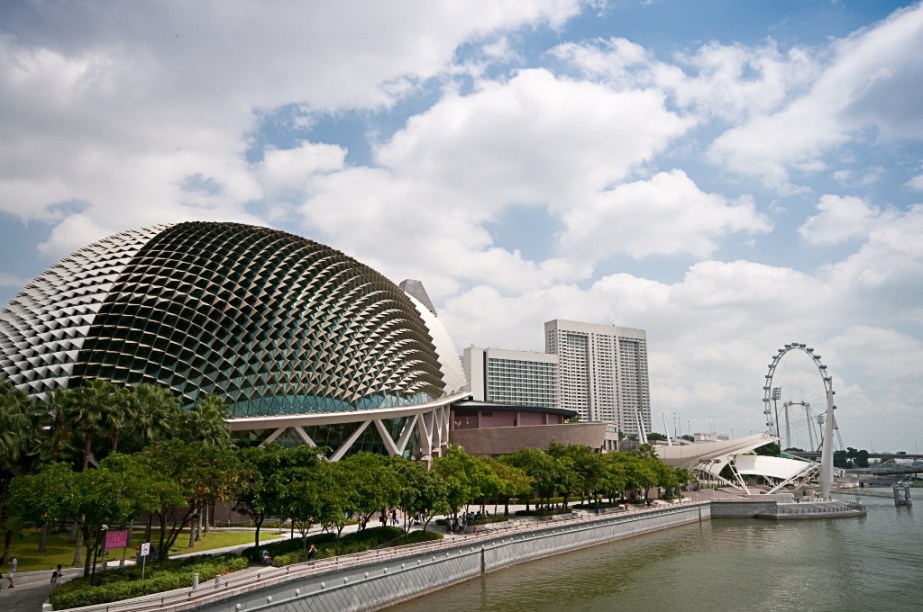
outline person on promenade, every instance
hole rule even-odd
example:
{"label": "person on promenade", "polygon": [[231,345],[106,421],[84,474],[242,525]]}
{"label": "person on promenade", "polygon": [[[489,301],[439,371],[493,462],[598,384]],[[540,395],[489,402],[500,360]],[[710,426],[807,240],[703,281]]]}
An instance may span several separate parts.
{"label": "person on promenade", "polygon": [[313,563],[314,561],[315,563],[317,551],[315,546],[312,542],[308,550],[308,560]]}
{"label": "person on promenade", "polygon": [[52,588],[52,592],[63,583],[63,573],[62,566],[60,563],[52,574],[50,583]]}
{"label": "person on promenade", "polygon": [[14,588],[14,577],[17,570],[18,562],[17,557],[14,555],[12,558],[7,576],[9,588]]}

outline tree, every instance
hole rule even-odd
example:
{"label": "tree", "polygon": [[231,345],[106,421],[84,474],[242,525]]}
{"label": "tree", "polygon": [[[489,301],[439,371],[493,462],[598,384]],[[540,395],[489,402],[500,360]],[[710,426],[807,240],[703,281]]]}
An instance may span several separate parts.
{"label": "tree", "polygon": [[227,420],[230,416],[230,410],[226,400],[222,397],[214,395],[207,395],[197,401],[194,407],[186,412],[181,427],[180,437],[185,440],[201,442],[208,446],[228,448],[232,445],[231,435]]}
{"label": "tree", "polygon": [[280,461],[280,456],[284,449],[277,446],[246,448],[239,451],[238,456],[242,464],[240,484],[234,495],[233,506],[235,511],[248,516],[253,520],[255,527],[255,541],[254,546],[259,547],[261,528],[271,509],[278,506],[276,492],[269,485],[273,475],[279,469]]}
{"label": "tree", "polygon": [[112,414],[119,415],[124,409],[124,394],[119,387],[103,379],[93,379],[81,386],[73,389],[72,393],[65,395],[64,408],[64,419],[78,434],[82,442],[82,469],[86,470],[91,462],[94,437],[105,431],[111,421],[120,420],[122,416],[111,417]]}
{"label": "tree", "polygon": [[399,505],[399,496],[401,484],[393,467],[393,461],[405,461],[401,458],[390,458],[382,455],[369,453],[358,453],[349,456],[339,462],[350,476],[350,482],[355,494],[353,511],[361,515],[360,529],[364,529],[374,513],[384,508]]}
{"label": "tree", "polygon": [[490,481],[494,477],[487,466],[472,456],[464,452],[462,448],[456,445],[452,445],[447,450],[445,456],[437,457],[433,462],[432,470],[441,477],[446,486],[447,495],[446,499],[455,517],[462,507],[474,500],[481,499],[485,489],[491,488]]}
{"label": "tree", "polygon": [[4,534],[3,555],[8,557],[13,533],[13,527],[6,511],[6,501],[10,486],[16,474],[21,472],[28,453],[34,445],[34,431],[35,409],[32,401],[22,392],[17,389],[8,381],[2,380],[0,384],[0,519]]}
{"label": "tree", "polygon": [[90,573],[91,561],[103,543],[107,530],[118,525],[124,525],[142,513],[154,511],[158,505],[156,482],[161,479],[161,475],[149,472],[147,463],[142,456],[113,453],[106,457],[97,469],[86,470],[77,474],[77,507],[75,516],[80,516],[80,527],[86,547],[84,570],[84,577]]}
{"label": "tree", "polygon": [[[572,445],[564,445],[554,442],[549,445],[548,454],[558,459],[562,470],[562,486],[565,492],[566,499],[571,491],[581,491],[581,498],[588,494],[597,487],[603,471],[603,464],[602,455],[594,452],[588,446],[576,444]],[[568,462],[563,462],[562,459],[568,459]]]}
{"label": "tree", "polygon": [[[448,491],[444,480],[432,470],[427,470],[423,464],[417,461],[409,461],[395,456],[391,462],[398,475],[398,479],[401,484],[398,497],[398,505],[406,517],[418,514],[425,517],[423,527],[424,531],[434,515],[447,513],[451,510],[447,497]],[[411,521],[405,520],[404,531],[409,532]]]}
{"label": "tree", "polygon": [[300,534],[302,538],[303,548],[307,548],[307,535],[312,525],[319,523],[318,518],[321,514],[323,502],[322,498],[327,492],[325,488],[326,484],[320,475],[316,465],[321,462],[316,461],[310,465],[288,467],[275,474],[270,485],[280,489],[280,502],[285,515],[291,519],[293,526]]}
{"label": "tree", "polygon": [[[556,491],[558,486],[558,471],[557,466],[553,458],[540,450],[525,448],[517,451],[510,455],[507,461],[513,466],[521,469],[528,475],[532,482],[532,493],[547,502]],[[529,504],[527,500],[527,510]]]}
{"label": "tree", "polygon": [[499,481],[498,493],[503,502],[505,507],[504,512],[505,517],[509,515],[509,501],[511,497],[530,494],[532,483],[532,479],[528,476],[524,470],[509,463],[507,457],[496,458],[488,457],[486,459],[491,465],[494,472],[497,476]]}
{"label": "tree", "polygon": [[127,396],[128,411],[131,416],[122,433],[126,446],[133,451],[141,451],[153,443],[171,438],[175,433],[175,427],[181,422],[182,412],[170,389],[149,384],[142,384],[131,389]]}
{"label": "tree", "polygon": [[14,484],[11,499],[13,512],[23,519],[44,522],[69,518],[76,520],[85,543],[84,576],[91,574],[91,562],[101,545],[109,526],[122,524],[139,513],[153,507],[150,483],[151,473],[138,465],[137,459],[128,456],[113,454],[96,469],[75,472],[70,466],[60,463],[51,464],[34,475],[20,477]]}
{"label": "tree", "polygon": [[150,482],[157,506],[153,511],[160,527],[160,536],[157,548],[159,559],[166,559],[170,549],[180,533],[195,517],[203,502],[218,499],[230,499],[241,473],[241,466],[233,450],[214,447],[201,442],[184,442],[180,440],[172,440],[151,445],[141,455],[147,463],[146,469],[157,477]]}
{"label": "tree", "polygon": [[78,505],[73,499],[77,493],[74,472],[71,466],[60,462],[43,465],[36,474],[17,479],[10,488],[9,503],[9,513],[25,524],[33,523],[40,525],[70,518]]}
{"label": "tree", "polygon": [[46,431],[47,435],[42,436],[38,445],[38,451],[41,459],[45,461],[56,462],[70,456],[74,449],[69,445],[74,433],[67,420],[68,403],[72,400],[73,390],[60,388],[48,395],[42,405],[42,412],[44,416],[40,417],[41,421],[39,429]]}
{"label": "tree", "polygon": [[242,467],[234,449],[209,445],[204,442],[190,444],[196,451],[198,461],[194,474],[194,501],[195,509],[194,518],[198,518],[194,529],[190,527],[190,547],[201,538],[202,518],[207,508],[218,501],[232,499],[235,491],[241,485],[242,475]]}
{"label": "tree", "polygon": [[624,453],[608,453],[602,456],[603,460],[603,470],[597,487],[599,491],[604,492],[609,497],[610,502],[614,501],[615,494],[617,493],[623,497],[628,483],[627,466],[624,457],[628,456]]}
{"label": "tree", "polygon": [[[641,478],[640,474],[641,470],[641,459],[637,454],[621,452],[611,454],[611,460],[616,464],[619,475],[618,477],[622,479],[622,494],[624,499],[627,493],[644,487],[645,480]],[[649,478],[653,480],[654,476],[652,473]]]}
{"label": "tree", "polygon": [[338,539],[356,507],[357,496],[351,480],[349,471],[340,462],[318,461],[314,467],[314,478],[322,493],[317,511],[316,518],[325,529],[336,531]]}

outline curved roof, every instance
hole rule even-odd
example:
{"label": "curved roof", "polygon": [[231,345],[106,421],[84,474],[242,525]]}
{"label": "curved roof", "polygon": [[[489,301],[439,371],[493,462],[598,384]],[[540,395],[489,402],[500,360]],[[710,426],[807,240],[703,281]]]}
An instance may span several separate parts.
{"label": "curved roof", "polygon": [[728,440],[697,442],[692,444],[667,446],[658,444],[653,447],[658,457],[670,466],[690,470],[698,467],[702,467],[717,475],[729,461],[733,458],[775,441],[777,439],[764,432],[745,437]]}
{"label": "curved roof", "polygon": [[21,389],[36,397],[91,377],[127,384],[153,383],[170,387],[188,405],[202,392],[225,395],[237,416],[246,416],[363,410],[425,402],[460,388],[465,379],[450,339],[434,315],[379,273],[332,248],[281,231],[231,223],[193,222],[126,232],[101,240],[61,260],[22,290],[0,314],[0,373]]}
{"label": "curved roof", "polygon": [[766,476],[777,479],[788,480],[808,471],[816,468],[816,464],[803,461],[770,456],[746,455],[738,455],[734,460],[737,471],[742,475],[753,475]]}

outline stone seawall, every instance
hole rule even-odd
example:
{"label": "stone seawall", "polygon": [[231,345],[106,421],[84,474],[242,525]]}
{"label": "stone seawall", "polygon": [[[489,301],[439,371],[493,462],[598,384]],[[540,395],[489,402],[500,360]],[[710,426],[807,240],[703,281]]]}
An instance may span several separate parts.
{"label": "stone seawall", "polygon": [[694,503],[660,509],[588,516],[577,520],[549,522],[548,526],[511,529],[495,535],[483,534],[453,543],[445,542],[429,546],[423,554],[415,552],[381,561],[370,558],[360,565],[322,569],[308,575],[292,575],[282,580],[276,579],[221,593],[215,592],[212,601],[187,602],[186,606],[169,609],[193,609],[217,612],[270,610],[283,612],[326,611],[332,612],[374,610],[512,565],[599,544],[711,519],[710,503]]}
{"label": "stone seawall", "polygon": [[711,511],[711,518],[754,518],[761,514],[774,512],[778,504],[794,504],[794,496],[790,493],[777,493],[773,494],[763,494],[751,497],[737,497],[712,500]]}

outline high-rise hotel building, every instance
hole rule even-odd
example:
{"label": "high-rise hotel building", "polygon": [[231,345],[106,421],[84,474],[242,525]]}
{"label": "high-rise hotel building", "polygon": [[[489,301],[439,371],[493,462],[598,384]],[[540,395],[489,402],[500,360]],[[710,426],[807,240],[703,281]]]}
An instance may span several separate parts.
{"label": "high-rise hotel building", "polygon": [[643,423],[646,432],[651,432],[651,414],[645,330],[556,319],[545,323],[545,353],[558,356],[558,390],[560,407],[578,412],[582,420],[615,423],[625,435],[639,434],[639,423]]}
{"label": "high-rise hotel building", "polygon": [[522,406],[554,408],[559,407],[557,400],[557,374],[558,356],[531,352],[489,348],[471,347],[465,348],[462,360],[463,367],[467,380],[466,391],[470,391],[474,400]]}

